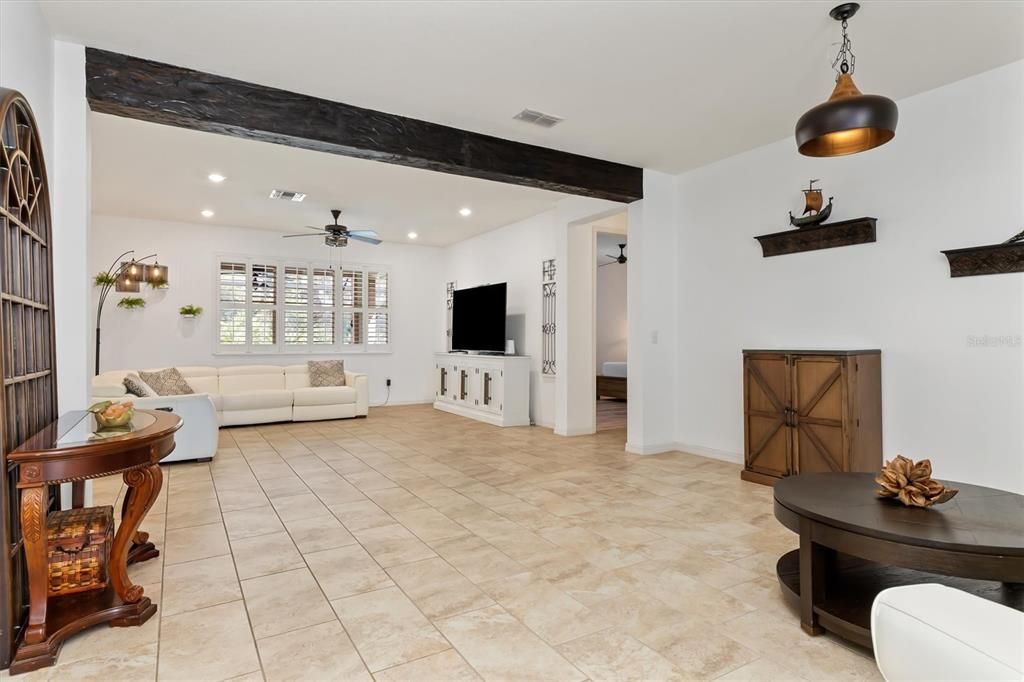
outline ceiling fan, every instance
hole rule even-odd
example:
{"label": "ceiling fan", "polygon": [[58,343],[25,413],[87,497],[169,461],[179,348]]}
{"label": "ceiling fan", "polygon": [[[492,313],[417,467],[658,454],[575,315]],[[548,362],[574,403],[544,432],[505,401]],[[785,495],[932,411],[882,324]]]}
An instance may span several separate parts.
{"label": "ceiling fan", "polygon": [[377,236],[376,232],[372,230],[351,230],[347,227],[338,223],[341,213],[340,209],[332,209],[331,213],[335,223],[326,225],[321,228],[309,226],[304,226],[308,229],[313,230],[317,233],[304,233],[284,235],[284,238],[319,236],[324,236],[324,243],[331,247],[342,247],[347,246],[349,238],[378,246],[382,241]]}
{"label": "ceiling fan", "polygon": [[624,253],[624,249],[626,248],[626,244],[618,244],[620,252],[617,256],[606,254],[605,257],[614,259],[610,262],[601,264],[599,267],[603,267],[608,265],[617,264],[626,264],[628,259]]}

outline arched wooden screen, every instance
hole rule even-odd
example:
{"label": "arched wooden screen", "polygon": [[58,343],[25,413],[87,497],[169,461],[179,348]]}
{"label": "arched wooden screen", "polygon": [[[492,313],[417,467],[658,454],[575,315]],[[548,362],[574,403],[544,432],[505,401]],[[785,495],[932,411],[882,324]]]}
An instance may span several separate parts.
{"label": "arched wooden screen", "polygon": [[16,473],[9,468],[6,454],[57,417],[51,240],[52,236],[48,184],[38,127],[29,104],[19,92],[0,88],[0,287],[0,366],[3,378],[3,392],[0,396],[0,497],[0,511],[3,515],[0,569],[0,663],[7,668],[18,633],[27,612],[24,565],[21,553],[21,532],[17,507]]}

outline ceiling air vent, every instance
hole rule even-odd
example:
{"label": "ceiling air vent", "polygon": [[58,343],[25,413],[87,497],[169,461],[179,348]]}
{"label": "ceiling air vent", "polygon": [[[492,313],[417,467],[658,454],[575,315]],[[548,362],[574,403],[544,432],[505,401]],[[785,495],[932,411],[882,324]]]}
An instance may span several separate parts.
{"label": "ceiling air vent", "polygon": [[275,189],[270,192],[269,199],[278,199],[296,202],[302,202],[306,197],[306,193],[297,192],[286,190]]}
{"label": "ceiling air vent", "polygon": [[543,127],[550,129],[564,120],[560,117],[548,114],[539,111],[528,109],[524,109],[513,117],[515,119]]}

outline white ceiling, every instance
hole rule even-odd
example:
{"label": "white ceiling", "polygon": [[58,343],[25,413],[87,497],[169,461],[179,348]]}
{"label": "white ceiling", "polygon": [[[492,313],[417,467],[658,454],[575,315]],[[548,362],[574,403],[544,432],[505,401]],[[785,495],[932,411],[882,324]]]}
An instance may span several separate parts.
{"label": "white ceiling", "polygon": [[[833,2],[747,1],[721,2],[604,1],[494,2],[345,2],[115,1],[61,0],[42,3],[53,30],[61,37],[89,45],[503,137],[670,172],[681,171],[789,136],[800,113],[828,96],[832,83],[831,61],[840,27],[826,15]],[[906,97],[1024,57],[1024,2],[938,1],[866,2],[849,29],[858,59],[857,83],[864,92]],[[524,106],[564,117],[565,122],[549,131],[511,119]]]}
{"label": "white ceiling", "polygon": [[[407,232],[416,231],[418,244],[446,245],[547,210],[565,195],[553,192],[218,135],[93,113],[91,117],[92,159],[92,209],[95,213],[164,220],[244,226],[300,233],[304,225],[321,226],[331,221],[330,208],[343,209],[341,222],[353,229],[375,229],[385,241],[408,242]],[[271,189],[307,192],[307,198],[301,203],[268,199]],[[215,172],[228,177],[222,184],[211,183],[206,176]],[[474,213],[467,218],[458,214],[461,207],[470,207]],[[215,216],[205,220],[199,213],[204,209],[214,210]]]}

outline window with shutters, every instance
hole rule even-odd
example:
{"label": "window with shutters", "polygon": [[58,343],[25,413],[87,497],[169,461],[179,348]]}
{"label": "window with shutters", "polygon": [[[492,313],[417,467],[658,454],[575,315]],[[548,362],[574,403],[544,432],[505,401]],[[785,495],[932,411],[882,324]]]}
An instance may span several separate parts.
{"label": "window with shutters", "polygon": [[388,271],[377,267],[345,265],[341,269],[318,263],[275,262],[271,259],[223,257],[218,259],[218,308],[217,345],[219,351],[226,353],[380,352],[390,350],[390,277]]}

